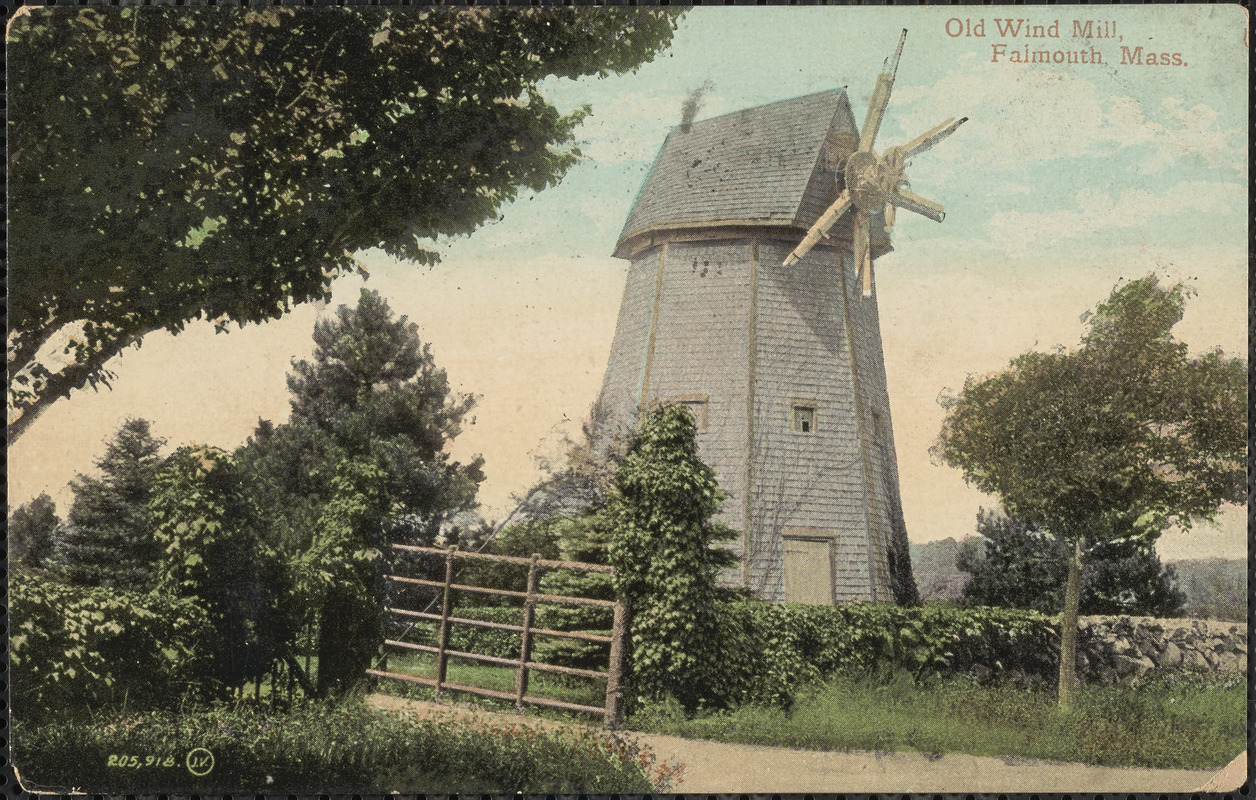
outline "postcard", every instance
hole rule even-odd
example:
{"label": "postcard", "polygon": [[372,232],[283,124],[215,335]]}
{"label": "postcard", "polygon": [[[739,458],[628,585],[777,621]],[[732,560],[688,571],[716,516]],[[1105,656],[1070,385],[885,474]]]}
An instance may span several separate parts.
{"label": "postcard", "polygon": [[1172,792],[1233,789],[1246,783],[1247,663],[1248,12],[1238,5],[846,7],[120,6],[24,6],[8,24],[8,525],[12,764],[30,792],[127,794]]}

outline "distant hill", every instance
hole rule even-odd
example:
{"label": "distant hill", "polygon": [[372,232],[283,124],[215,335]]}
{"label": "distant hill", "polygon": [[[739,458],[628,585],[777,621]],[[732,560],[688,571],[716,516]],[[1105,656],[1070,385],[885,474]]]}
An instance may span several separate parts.
{"label": "distant hill", "polygon": [[[1210,559],[1190,559],[1166,562],[1166,566],[1173,567],[1179,589],[1186,593],[1187,599],[1184,614],[1191,617],[1232,621],[1246,620],[1247,597],[1246,562],[1241,560],[1214,558]],[[953,537],[924,543],[911,543],[910,550],[913,570],[921,600],[958,600],[968,576],[956,568],[954,562],[962,544]]]}
{"label": "distant hill", "polygon": [[923,543],[910,543],[910,555],[913,571],[919,592],[922,601],[933,599],[954,601],[958,599],[968,576],[956,568],[955,561],[961,544],[952,537]]}
{"label": "distant hill", "polygon": [[1169,563],[1174,568],[1178,587],[1187,594],[1186,615],[1194,617],[1230,621],[1246,621],[1247,595],[1246,562],[1242,560],[1214,558],[1181,560]]}

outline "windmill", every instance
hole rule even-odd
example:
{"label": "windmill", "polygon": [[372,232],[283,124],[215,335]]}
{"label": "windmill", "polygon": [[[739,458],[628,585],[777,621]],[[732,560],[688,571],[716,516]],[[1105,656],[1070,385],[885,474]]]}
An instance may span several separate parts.
{"label": "windmill", "polygon": [[684,403],[695,413],[702,456],[715,470],[726,496],[720,519],[739,531],[740,572],[724,576],[770,600],[823,603],[863,600],[907,602],[916,596],[902,514],[876,299],[873,293],[872,261],[891,249],[888,234],[899,207],[941,221],[942,207],[911,192],[903,171],[909,160],[949,136],[965,120],[947,122],[907,144],[876,153],[874,143],[887,107],[903,43],[903,38],[879,78],[861,135],[844,90],[825,91],[678,126],[669,133],[631,208],[614,253],[629,262],[625,289],[598,406],[603,439],[630,426],[638,409],[658,401]]}

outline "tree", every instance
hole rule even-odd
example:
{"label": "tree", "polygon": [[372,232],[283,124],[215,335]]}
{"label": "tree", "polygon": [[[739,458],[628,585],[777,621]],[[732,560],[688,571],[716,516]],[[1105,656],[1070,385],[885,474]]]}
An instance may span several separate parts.
{"label": "tree", "polygon": [[1077,629],[1083,562],[1095,543],[1125,541],[1150,544],[1171,524],[1189,528],[1194,521],[1213,519],[1224,502],[1240,503],[1244,496],[1246,437],[1245,369],[1242,362],[1216,351],[1190,358],[1185,345],[1172,339],[1172,328],[1181,319],[1188,292],[1181,284],[1163,288],[1153,274],[1118,286],[1091,316],[1079,349],[1026,353],[1014,359],[1005,370],[979,379],[970,377],[959,395],[945,399],[946,416],[934,452],[945,462],[963,470],[968,483],[999,497],[1010,515],[1057,535],[1070,549],[1062,610],[1059,697],[1062,706],[1071,704],[1074,693]]}
{"label": "tree", "polygon": [[611,532],[610,560],[615,569],[615,589],[628,605],[632,686],[638,696],[660,700],[672,695],[690,712],[709,697],[723,667],[708,657],[720,640],[717,575],[737,561],[731,552],[716,545],[737,535],[725,526],[711,521],[723,498],[712,469],[698,458],[695,418],[685,405],[661,405],[644,413],[625,459],[615,477],[615,489],[608,500],[606,514]]}
{"label": "tree", "polygon": [[165,461],[159,454],[166,441],[152,436],[150,421],[132,418],[126,420],[106,447],[106,452],[95,464],[103,475],[99,478],[80,474],[70,485],[74,497],[66,525],[61,528],[56,538],[53,560],[62,577],[72,584],[141,591],[151,588],[153,567],[157,557],[153,520],[149,506],[153,485]]}
{"label": "tree", "polygon": [[398,258],[429,264],[439,258],[431,243],[440,236],[469,234],[525,189],[538,191],[555,184],[581,156],[573,137],[588,108],[561,114],[539,91],[544,80],[633,70],[668,46],[675,26],[675,12],[607,8],[588,13],[564,9],[339,9],[333,14],[298,8],[138,8],[37,8],[13,20],[9,37],[10,153],[9,296],[10,441],[15,440],[48,405],[78,387],[109,382],[108,360],[155,329],[177,332],[193,319],[213,320],[218,329],[280,317],[295,303],[328,298],[333,279],[355,268],[354,251],[377,247]]}
{"label": "tree", "polygon": [[10,563],[27,568],[42,569],[50,563],[54,544],[54,533],[60,522],[57,516],[55,503],[47,493],[41,493],[38,497],[18,507],[8,519],[8,555]]}
{"label": "tree", "polygon": [[[956,567],[970,575],[962,590],[962,601],[969,605],[1017,607],[1052,613],[1061,608],[1068,567],[1068,545],[1048,532],[996,512],[982,510],[978,512],[976,548],[965,544],[956,557]],[[1131,542],[1099,542],[1094,545],[1082,569],[1081,614],[1127,614],[1169,617],[1179,613],[1186,597],[1175,588],[1173,567],[1163,567],[1153,548],[1141,547]]]}
{"label": "tree", "polygon": [[363,289],[356,307],[340,306],[335,316],[316,323],[314,359],[295,363],[288,379],[292,410],[288,423],[277,426],[264,422],[238,456],[262,518],[268,520],[267,541],[297,566],[293,584],[319,622],[320,688],[335,692],[357,679],[379,640],[383,558],[388,543],[432,544],[451,520],[474,507],[477,488],[484,478],[480,456],[463,465],[446,452],[474,405],[474,398],[451,394],[445,371],[437,368],[430,350],[406,317],[396,318],[379,293]]}
{"label": "tree", "polygon": [[162,597],[193,599],[204,609],[214,632],[205,645],[212,654],[213,678],[220,686],[239,686],[268,672],[276,660],[284,657],[294,634],[296,615],[284,601],[288,582],[277,556],[258,536],[259,522],[234,459],[218,449],[203,445],[179,447],[156,479],[151,505],[156,539],[162,550],[156,568],[156,590]]}

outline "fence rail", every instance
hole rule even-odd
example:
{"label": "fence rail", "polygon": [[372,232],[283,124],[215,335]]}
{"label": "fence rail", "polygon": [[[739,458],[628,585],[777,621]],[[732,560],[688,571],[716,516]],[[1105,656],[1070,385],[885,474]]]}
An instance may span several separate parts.
{"label": "fence rail", "polygon": [[[622,717],[622,667],[625,614],[623,605],[617,601],[539,593],[537,589],[541,571],[560,569],[614,575],[614,568],[604,565],[543,559],[536,555],[526,558],[408,545],[392,545],[397,552],[442,556],[445,561],[444,581],[437,581],[392,574],[385,576],[390,582],[406,585],[417,585],[441,590],[441,610],[440,614],[401,608],[389,608],[393,615],[439,622],[436,646],[405,642],[391,639],[385,640],[385,647],[434,654],[437,662],[435,679],[380,669],[368,669],[367,674],[374,677],[432,687],[438,699],[446,690],[513,702],[519,711],[529,705],[600,715],[607,727],[618,727]],[[606,672],[538,662],[532,658],[533,639],[539,635],[610,644],[608,663]],[[605,703],[601,708],[536,696],[529,693],[529,675],[533,671],[606,681]],[[533,625],[537,603],[611,609],[613,622],[610,635],[540,628]],[[454,563],[461,559],[528,565],[527,589],[523,592],[454,583]],[[459,591],[522,599],[523,623],[518,625],[469,619],[452,615],[452,594]],[[450,625],[464,625],[517,632],[521,635],[519,657],[513,659],[449,648]],[[515,689],[514,693],[447,681],[448,661],[450,657],[515,668]]]}

